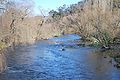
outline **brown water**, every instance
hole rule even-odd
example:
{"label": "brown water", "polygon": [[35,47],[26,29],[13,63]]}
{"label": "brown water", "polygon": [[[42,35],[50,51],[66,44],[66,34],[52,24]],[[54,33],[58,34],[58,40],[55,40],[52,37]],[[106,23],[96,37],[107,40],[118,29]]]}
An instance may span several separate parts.
{"label": "brown water", "polygon": [[[76,45],[76,42],[68,40],[65,39],[73,36],[66,37],[62,37],[62,41],[60,44],[58,43],[56,43],[56,39],[59,42],[61,41],[61,38],[49,39],[51,40],[37,42],[36,44],[27,46],[20,46],[16,47],[15,51],[10,51],[8,52],[9,56],[7,59],[7,64],[8,68],[5,72],[0,75],[0,80],[120,80],[120,69],[115,68],[113,65],[114,64],[109,63],[108,59],[105,59],[102,53],[101,54],[97,52],[93,51],[96,49],[89,47],[80,47]],[[64,48],[65,50],[63,51],[60,49]]]}

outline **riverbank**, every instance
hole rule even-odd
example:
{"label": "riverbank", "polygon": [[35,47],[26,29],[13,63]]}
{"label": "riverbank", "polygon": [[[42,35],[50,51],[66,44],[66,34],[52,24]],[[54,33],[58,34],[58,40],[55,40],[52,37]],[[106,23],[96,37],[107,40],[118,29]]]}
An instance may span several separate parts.
{"label": "riverbank", "polygon": [[5,53],[6,49],[2,49],[1,51],[0,49],[0,73],[1,73],[5,70],[6,70],[7,65],[6,64],[6,57]]}
{"label": "riverbank", "polygon": [[112,64],[113,64],[114,67],[119,68],[120,68],[120,45],[114,45],[114,47],[113,45],[111,49],[100,49],[99,51],[103,54],[104,58],[108,59],[106,58],[110,57],[109,58],[108,62]]}
{"label": "riverbank", "polygon": [[109,44],[109,47],[105,47],[100,45],[98,41],[94,38],[85,38],[87,39],[81,38],[81,40],[76,41],[78,46],[86,47],[90,46],[88,47],[92,47],[95,48],[97,52],[103,54],[104,58],[110,57],[111,58],[107,61],[111,63],[112,63],[114,67],[119,68],[120,68],[120,44],[119,43]]}
{"label": "riverbank", "polygon": [[109,53],[109,56],[113,58],[116,63],[114,65],[115,67],[120,68],[120,44],[117,44],[110,47],[112,48],[108,51],[112,51],[112,53]]}

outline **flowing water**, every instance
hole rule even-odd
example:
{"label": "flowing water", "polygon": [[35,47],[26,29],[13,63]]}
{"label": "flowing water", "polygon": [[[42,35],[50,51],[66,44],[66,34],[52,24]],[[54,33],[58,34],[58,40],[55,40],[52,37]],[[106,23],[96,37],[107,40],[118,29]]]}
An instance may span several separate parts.
{"label": "flowing water", "polygon": [[75,41],[81,38],[77,35],[73,34],[71,35],[67,35],[57,38],[52,38],[48,40],[36,42],[35,44],[27,46],[20,46],[16,47],[15,51],[9,51],[8,54],[9,54],[7,58],[7,66],[8,66],[7,70],[0,75],[0,80],[120,80],[120,69],[115,68],[111,63],[109,63],[108,59],[105,59],[103,55],[94,51],[95,49],[91,47],[87,47],[77,46],[77,41]]}

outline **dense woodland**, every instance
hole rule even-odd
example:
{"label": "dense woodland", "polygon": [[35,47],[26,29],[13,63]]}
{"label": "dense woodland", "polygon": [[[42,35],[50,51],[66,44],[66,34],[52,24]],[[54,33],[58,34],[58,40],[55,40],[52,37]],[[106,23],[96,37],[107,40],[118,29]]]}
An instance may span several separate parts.
{"label": "dense woodland", "polygon": [[40,11],[42,15],[40,16],[34,16],[32,15],[33,5],[34,4],[32,0],[22,0],[19,3],[14,0],[0,0],[0,46],[1,48],[5,46],[14,46],[18,44],[21,44],[32,43],[37,40],[51,38],[49,37],[59,36],[63,34],[68,34],[75,33],[80,35],[85,40],[89,39],[88,40],[96,44],[99,44],[105,47],[108,47],[110,43],[111,44],[115,43],[119,43],[120,33],[120,0],[85,0],[81,1],[76,4],[73,4],[69,6],[65,5],[62,6],[57,9],[59,10],[52,10],[48,13],[50,14],[46,16],[42,10],[40,10]]}

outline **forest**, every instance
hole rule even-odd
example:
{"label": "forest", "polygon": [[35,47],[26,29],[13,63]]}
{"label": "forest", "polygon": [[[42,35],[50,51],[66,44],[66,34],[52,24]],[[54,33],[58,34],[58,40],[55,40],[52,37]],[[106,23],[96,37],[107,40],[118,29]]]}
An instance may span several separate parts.
{"label": "forest", "polygon": [[80,35],[85,39],[92,39],[96,40],[92,42],[100,43],[99,44],[107,47],[109,44],[114,43],[119,43],[119,41],[120,35],[119,37],[120,31],[120,1],[118,0],[105,0],[107,1],[101,0],[87,0],[81,1],[76,4],[73,4],[69,6],[64,5],[60,7],[59,7],[57,11],[53,10],[50,11],[48,16],[44,15],[44,13],[41,9],[40,12],[43,14],[40,16],[32,16],[32,11],[33,3],[32,1],[28,1],[26,5],[24,1],[22,3],[22,1],[20,2],[24,5],[21,5],[13,0],[14,1],[1,0],[1,6],[0,11],[1,9],[0,30],[1,30],[0,37],[1,44],[5,44],[5,45],[9,46],[13,44],[28,43],[34,42],[35,40],[44,39],[55,36],[58,36],[62,34],[63,33],[67,34],[70,33],[75,33]]}

